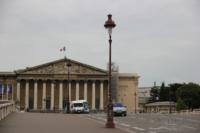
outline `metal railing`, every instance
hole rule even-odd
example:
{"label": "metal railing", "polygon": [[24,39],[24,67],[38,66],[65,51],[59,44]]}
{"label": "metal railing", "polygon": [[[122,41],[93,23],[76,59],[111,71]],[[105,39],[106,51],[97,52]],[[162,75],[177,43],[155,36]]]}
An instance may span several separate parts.
{"label": "metal railing", "polygon": [[200,107],[199,109],[187,110],[176,111],[175,113],[180,114],[200,114]]}
{"label": "metal railing", "polygon": [[11,113],[15,111],[15,106],[14,102],[0,102],[0,120],[2,120],[3,119]]}

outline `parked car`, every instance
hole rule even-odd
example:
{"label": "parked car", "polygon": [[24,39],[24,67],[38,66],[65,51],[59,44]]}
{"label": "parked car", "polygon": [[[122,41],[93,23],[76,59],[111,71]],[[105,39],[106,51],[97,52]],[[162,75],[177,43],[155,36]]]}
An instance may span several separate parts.
{"label": "parked car", "polygon": [[125,106],[121,103],[114,103],[113,106],[113,110],[114,116],[126,116],[127,114],[127,110],[126,106]]}

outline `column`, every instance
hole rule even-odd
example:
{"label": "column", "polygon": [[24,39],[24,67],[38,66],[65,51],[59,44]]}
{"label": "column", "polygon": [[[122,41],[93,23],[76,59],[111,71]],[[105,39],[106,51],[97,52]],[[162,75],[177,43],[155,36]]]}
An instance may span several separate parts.
{"label": "column", "polygon": [[92,110],[93,110],[97,109],[95,107],[95,81],[93,81],[92,86]]}
{"label": "column", "polygon": [[45,110],[46,110],[46,81],[43,81],[43,86],[42,99],[42,109]]}
{"label": "column", "polygon": [[84,84],[84,100],[88,101],[87,100],[87,81],[85,81]]}
{"label": "column", "polygon": [[14,98],[13,94],[14,96],[14,91],[13,82],[11,85],[11,90],[12,98],[11,98],[13,102],[13,96]]}
{"label": "column", "polygon": [[20,104],[20,81],[17,81],[17,100]]}
{"label": "column", "polygon": [[37,110],[37,106],[38,98],[38,87],[37,80],[35,80],[34,83],[34,110]]}
{"label": "column", "polygon": [[103,94],[103,81],[101,81],[100,86],[100,110],[104,110],[104,103],[103,105],[104,100],[103,97],[104,99]]}
{"label": "column", "polygon": [[59,109],[62,110],[63,108],[63,85],[62,80],[59,84]]}
{"label": "column", "polygon": [[50,107],[52,111],[54,108],[54,81],[52,81],[51,86],[51,107]]}
{"label": "column", "polygon": [[79,100],[79,81],[76,81],[76,100]]}
{"label": "column", "polygon": [[6,100],[9,100],[9,91],[10,87],[9,89],[9,84],[7,84],[6,96]]}
{"label": "column", "polygon": [[12,99],[13,102],[14,92],[14,86],[12,81],[11,87]]}
{"label": "column", "polygon": [[69,101],[71,104],[71,81],[68,82],[69,92]]}
{"label": "column", "polygon": [[2,93],[1,91],[2,97],[2,102],[4,99],[4,84],[2,84]]}
{"label": "column", "polygon": [[29,107],[29,81],[27,79],[25,86],[25,109],[28,109]]}

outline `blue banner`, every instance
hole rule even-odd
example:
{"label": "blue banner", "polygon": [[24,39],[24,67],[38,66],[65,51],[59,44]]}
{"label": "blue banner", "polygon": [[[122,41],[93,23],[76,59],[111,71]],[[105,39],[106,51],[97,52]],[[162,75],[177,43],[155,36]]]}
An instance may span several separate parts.
{"label": "blue banner", "polygon": [[8,91],[8,93],[12,93],[12,86],[8,85],[9,86],[5,85],[7,86],[0,84],[0,94],[6,94]]}

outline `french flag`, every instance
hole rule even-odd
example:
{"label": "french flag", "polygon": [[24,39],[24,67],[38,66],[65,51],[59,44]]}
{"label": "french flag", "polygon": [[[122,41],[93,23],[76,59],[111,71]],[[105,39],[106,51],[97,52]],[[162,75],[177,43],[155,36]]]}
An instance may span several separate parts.
{"label": "french flag", "polygon": [[65,45],[64,47],[60,49],[60,52],[64,52],[66,50]]}

